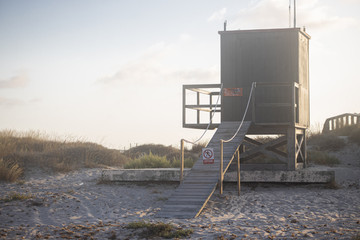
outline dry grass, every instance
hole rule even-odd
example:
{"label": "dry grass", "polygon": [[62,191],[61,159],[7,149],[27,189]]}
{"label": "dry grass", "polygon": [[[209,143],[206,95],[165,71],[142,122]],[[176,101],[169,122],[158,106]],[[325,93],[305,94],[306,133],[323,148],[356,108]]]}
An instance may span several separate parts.
{"label": "dry grass", "polygon": [[[157,144],[146,144],[144,145],[136,146],[124,152],[125,155],[132,159],[129,162],[125,168],[150,168],[146,166],[152,165],[154,164],[147,163],[151,159],[155,162],[154,167],[165,168],[169,167],[173,167],[177,168],[180,167],[180,161],[181,153],[180,149],[170,146],[166,146]],[[194,163],[198,160],[201,154],[201,150],[203,145],[199,144],[194,146],[191,150],[185,149],[184,155],[185,159],[185,167],[192,167]]]}
{"label": "dry grass", "polygon": [[14,182],[15,181],[22,175],[23,171],[23,170],[17,163],[9,161],[4,161],[1,157],[0,160],[0,181]]}
{"label": "dry grass", "polygon": [[[180,166],[180,159],[176,159],[168,160],[166,156],[161,156],[154,154],[153,155],[151,151],[149,154],[143,154],[141,157],[128,161],[124,166],[125,169],[133,169],[152,168],[179,168]],[[187,158],[184,160],[184,164],[185,168],[190,168],[192,167],[194,163],[193,159]]]}
{"label": "dry grass", "polygon": [[193,232],[193,230],[191,229],[186,229],[178,228],[171,224],[167,223],[157,222],[159,223],[148,223],[143,221],[139,221],[137,222],[130,222],[127,226],[127,228],[132,229],[139,229],[143,230],[139,233],[140,237],[151,238],[167,238],[176,239],[185,237],[189,237]]}
{"label": "dry grass", "polygon": [[48,137],[35,132],[28,132],[24,133],[12,131],[0,131],[0,158],[2,158],[5,163],[14,163],[14,166],[19,166],[25,170],[32,167],[40,167],[47,170],[51,170],[57,172],[65,172],[82,168],[89,168],[107,166],[121,166],[129,159],[118,150],[108,149],[100,145],[94,143],[79,141],[62,141],[51,139]]}
{"label": "dry grass", "polygon": [[308,141],[308,145],[312,145],[317,149],[315,150],[325,151],[323,150],[332,151],[338,151],[345,147],[346,143],[344,139],[340,138],[334,133],[328,133],[324,134],[317,133],[313,134],[309,134]]}
{"label": "dry grass", "polygon": [[16,201],[20,201],[29,199],[33,197],[31,194],[23,194],[15,192],[11,192],[6,198],[2,199],[0,199],[1,200],[5,201],[6,202]]}
{"label": "dry grass", "polygon": [[353,130],[349,136],[349,140],[360,145],[360,127],[358,127],[354,129]]}
{"label": "dry grass", "polygon": [[329,155],[325,152],[323,151],[309,151],[308,154],[308,159],[309,163],[319,164],[320,165],[333,166],[339,164],[340,162],[337,158]]}

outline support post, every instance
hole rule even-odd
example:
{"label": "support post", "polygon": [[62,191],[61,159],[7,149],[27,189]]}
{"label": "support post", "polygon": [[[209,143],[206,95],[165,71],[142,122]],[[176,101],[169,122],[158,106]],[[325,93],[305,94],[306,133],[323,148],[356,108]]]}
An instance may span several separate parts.
{"label": "support post", "polygon": [[[197,112],[197,124],[200,124],[200,110],[196,110]],[[199,107],[200,103],[200,94],[201,93],[197,92],[197,104]]]}
{"label": "support post", "polygon": [[184,166],[184,139],[181,139],[181,156],[180,171],[180,184],[183,180],[183,176]]}
{"label": "support post", "polygon": [[224,142],[221,138],[220,143],[220,193],[222,196],[223,192],[223,146]]}
{"label": "support post", "polygon": [[287,150],[288,156],[287,169],[288,171],[292,171],[296,170],[296,128],[290,126],[287,130]]}
{"label": "support post", "polygon": [[209,94],[209,99],[210,97],[209,102],[210,106],[209,117],[209,121],[211,125],[212,123],[212,112],[213,114],[212,109],[212,94]]}
{"label": "support post", "polygon": [[238,196],[240,196],[240,192],[241,188],[240,183],[240,149],[238,149],[237,152],[237,182],[238,192]]}

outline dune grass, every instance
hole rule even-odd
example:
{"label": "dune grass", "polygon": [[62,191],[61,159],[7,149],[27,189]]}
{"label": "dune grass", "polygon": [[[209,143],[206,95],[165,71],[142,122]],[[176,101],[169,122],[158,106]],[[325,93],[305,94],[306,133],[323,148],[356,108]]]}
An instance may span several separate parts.
{"label": "dune grass", "polygon": [[332,166],[339,164],[341,162],[335,157],[331,156],[325,152],[323,151],[318,151],[314,150],[308,152],[308,162],[321,165]]}
{"label": "dune grass", "polygon": [[[9,130],[4,130],[0,132],[0,181],[17,181],[20,176],[30,168],[40,168],[52,172],[67,172],[83,168],[94,168],[110,166],[115,167],[138,168],[176,168],[180,167],[180,159],[181,153],[179,149],[171,146],[148,144],[134,147],[122,153],[118,150],[106,148],[98,144],[77,139],[63,140],[33,131],[25,132],[20,132]],[[185,150],[185,167],[192,167],[193,163],[198,159],[201,153],[201,148],[206,144],[202,143]]]}
{"label": "dune grass", "polygon": [[349,126],[337,129],[328,133],[322,133],[319,131],[308,131],[308,141],[309,145],[315,146],[317,150],[324,151],[322,150],[333,151],[338,151],[342,149],[342,148],[346,146],[346,140],[345,140],[339,136],[347,136],[350,143],[351,142],[360,145],[360,125],[353,125]]}
{"label": "dune grass", "polygon": [[360,145],[360,127],[359,127],[355,129],[353,129],[353,130],[349,135],[349,139],[350,141],[355,143],[359,145]]}
{"label": "dune grass", "polygon": [[139,221],[135,222],[130,222],[126,227],[130,229],[139,229],[143,230],[139,233],[140,237],[151,238],[159,238],[157,237],[166,238],[176,239],[181,238],[188,237],[193,233],[193,229],[184,229],[176,227],[174,225],[167,223],[160,222],[156,223],[150,223],[143,221]]}
{"label": "dune grass", "polygon": [[340,138],[339,137],[339,136],[334,133],[323,133],[325,134],[320,133],[316,133],[314,134],[310,134],[308,138],[308,143],[309,145],[313,145],[316,149],[316,150],[323,151],[338,151],[342,149],[342,148],[346,146],[346,143],[344,139]]}
{"label": "dune grass", "polygon": [[[13,173],[19,173],[21,168],[25,170],[33,167],[37,167],[56,172],[66,172],[82,168],[88,168],[108,166],[122,166],[129,159],[118,150],[108,149],[98,144],[78,140],[76,141],[65,141],[55,140],[35,132],[16,132],[8,131],[0,131],[0,158],[3,162],[0,162],[0,174],[4,176],[4,169],[9,168],[14,168]],[[14,182],[17,178],[11,178]],[[11,174],[12,177],[17,174]]]}
{"label": "dune grass", "polygon": [[15,181],[22,175],[23,171],[23,170],[16,162],[6,161],[1,158],[0,159],[0,181],[14,182]]}
{"label": "dune grass", "polygon": [[[134,147],[124,152],[125,155],[131,158],[123,167],[127,169],[148,168],[180,168],[180,161],[181,153],[180,149],[171,146],[167,146],[156,144],[145,144],[138,146]],[[186,168],[191,168],[201,155],[202,147],[206,145],[206,143],[201,143],[196,145],[192,145],[192,149],[185,149],[184,154],[184,164]]]}
{"label": "dune grass", "polygon": [[[125,169],[130,169],[151,168],[179,168],[180,166],[180,159],[176,158],[171,159],[173,160],[168,160],[166,156],[161,156],[154,154],[153,155],[151,151],[149,154],[144,154],[140,157],[135,159],[129,160],[124,166]],[[194,165],[194,160],[190,158],[185,158],[184,163],[185,168],[190,168]]]}
{"label": "dune grass", "polygon": [[8,196],[2,199],[0,199],[1,200],[6,201],[4,202],[19,201],[30,199],[34,197],[30,194],[24,194],[15,192],[11,192]]}

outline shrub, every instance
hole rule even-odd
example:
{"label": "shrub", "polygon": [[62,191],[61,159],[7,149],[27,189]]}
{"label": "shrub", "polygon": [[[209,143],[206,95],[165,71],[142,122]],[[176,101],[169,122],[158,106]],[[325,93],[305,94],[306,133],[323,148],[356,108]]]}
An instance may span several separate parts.
{"label": "shrub", "polygon": [[350,142],[351,141],[358,144],[359,146],[360,144],[360,128],[355,129],[350,135],[349,138]]}
{"label": "shrub", "polygon": [[335,157],[333,157],[329,155],[325,152],[319,151],[309,151],[308,154],[308,159],[309,163],[312,163],[322,165],[333,166],[340,163],[340,161]]}
{"label": "shrub", "polygon": [[34,197],[30,194],[23,194],[15,192],[11,192],[6,198],[0,200],[4,200],[5,202],[26,200],[31,198]]}
{"label": "shrub", "polygon": [[127,228],[132,229],[142,229],[142,232],[140,232],[140,236],[142,237],[151,238],[161,237],[166,238],[177,238],[188,237],[193,233],[193,229],[186,229],[178,228],[171,224],[159,222],[157,223],[148,223],[143,221],[140,221],[136,222],[130,222],[127,226]]}
{"label": "shrub", "polygon": [[[185,158],[184,161],[184,167],[187,168],[192,168],[192,167],[197,159],[197,157],[195,161],[193,158]],[[180,168],[180,159],[177,159],[172,162],[171,163],[171,167],[174,168]]]}
{"label": "shrub", "polygon": [[207,142],[200,142],[196,144],[193,144],[190,151],[191,152],[197,154],[201,154],[202,152],[202,148],[205,148],[207,146]]}
{"label": "shrub", "polygon": [[330,134],[315,134],[310,136],[308,140],[310,142],[308,143],[317,147],[317,150],[324,150],[337,151],[343,148],[346,144],[344,139],[340,138],[334,134],[332,133],[328,133]]}
{"label": "shrub", "polygon": [[[170,165],[167,167],[180,167],[180,163],[181,153],[180,149],[175,148],[171,146],[167,146],[156,144],[146,144],[144,145],[136,146],[124,152],[124,155],[128,156],[135,160],[131,160],[129,163],[134,161],[144,156],[148,156],[150,152],[154,155],[156,155],[159,157],[165,157]],[[185,167],[192,167],[194,162],[199,159],[199,157],[201,154],[201,148],[195,147],[195,149],[185,150],[184,154],[185,160]]]}
{"label": "shrub", "polygon": [[23,169],[16,163],[8,161],[6,161],[1,158],[0,161],[0,181],[4,181],[13,182],[17,180],[22,174],[23,173]]}
{"label": "shrub", "polygon": [[166,146],[158,144],[146,144],[138,146],[137,146],[130,149],[124,152],[124,154],[134,159],[138,158],[150,152],[155,155],[161,156],[165,156],[169,158],[169,155],[176,156],[180,156],[180,150],[175,148],[171,146]]}
{"label": "shrub", "polygon": [[[173,158],[172,160],[168,160],[165,156],[159,156],[150,152],[149,154],[145,154],[138,158],[131,160],[124,165],[125,170],[126,169],[131,169],[150,168],[180,168],[180,159],[177,159]],[[191,168],[195,162],[193,158],[185,158],[184,161],[184,167],[187,168]]]}
{"label": "shrub", "polygon": [[133,160],[132,160],[125,164],[124,168],[127,169],[150,168],[168,168],[170,167],[170,163],[166,158],[165,156],[160,156],[153,154],[150,152],[151,153],[142,156]]}
{"label": "shrub", "polygon": [[348,125],[350,126],[345,126],[341,128],[333,130],[332,133],[338,136],[349,136],[355,131],[360,129],[360,126],[358,125]]}

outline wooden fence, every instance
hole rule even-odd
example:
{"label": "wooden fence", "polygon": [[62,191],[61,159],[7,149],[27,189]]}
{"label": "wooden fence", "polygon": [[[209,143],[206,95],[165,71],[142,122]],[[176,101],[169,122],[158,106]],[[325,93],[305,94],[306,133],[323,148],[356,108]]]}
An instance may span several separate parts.
{"label": "wooden fence", "polygon": [[340,129],[347,126],[356,125],[360,125],[360,114],[355,113],[353,114],[347,113],[332,117],[327,119],[324,124],[323,131],[324,133],[327,132]]}

